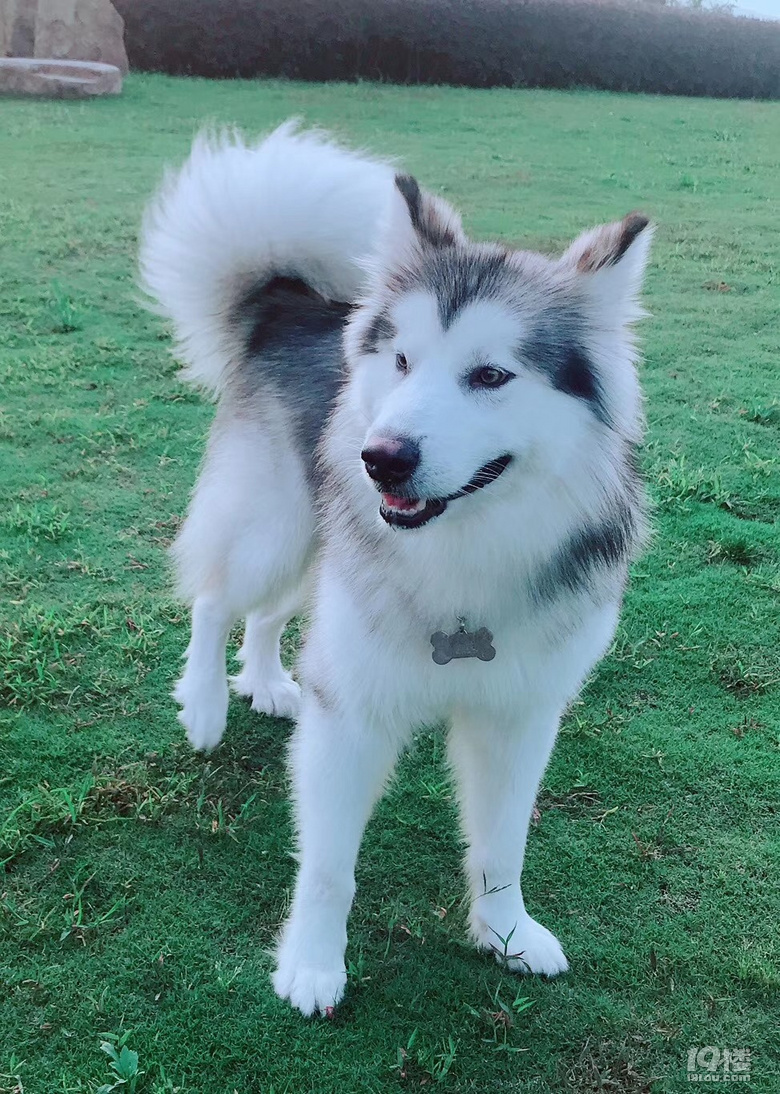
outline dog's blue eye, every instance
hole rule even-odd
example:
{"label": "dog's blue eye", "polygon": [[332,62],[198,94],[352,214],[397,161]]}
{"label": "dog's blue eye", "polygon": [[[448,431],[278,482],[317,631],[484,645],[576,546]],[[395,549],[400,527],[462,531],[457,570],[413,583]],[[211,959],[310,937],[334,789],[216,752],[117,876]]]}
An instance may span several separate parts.
{"label": "dog's blue eye", "polygon": [[397,369],[404,374],[408,372],[409,367],[407,359],[403,353],[396,353],[396,357],[395,361]]}
{"label": "dog's blue eye", "polygon": [[497,388],[502,386],[513,378],[513,374],[499,368],[492,366],[483,366],[469,375],[469,385],[473,388]]}

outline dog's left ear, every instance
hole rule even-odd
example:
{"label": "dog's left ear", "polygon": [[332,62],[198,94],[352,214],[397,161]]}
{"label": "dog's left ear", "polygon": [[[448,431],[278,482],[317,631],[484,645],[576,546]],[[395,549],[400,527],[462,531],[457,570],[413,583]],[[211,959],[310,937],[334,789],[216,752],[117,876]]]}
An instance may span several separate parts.
{"label": "dog's left ear", "polygon": [[611,313],[615,321],[622,324],[643,315],[636,301],[640,291],[654,229],[647,217],[640,213],[632,212],[621,221],[600,226],[585,233],[575,240],[560,259],[560,265],[572,269],[580,278],[586,292],[605,317]]}
{"label": "dog's left ear", "polygon": [[413,176],[397,173],[385,227],[381,257],[391,264],[411,259],[425,249],[450,247],[464,240],[460,217],[448,203],[422,190]]}
{"label": "dog's left ear", "polygon": [[414,176],[398,173],[395,177],[395,188],[405,204],[410,224],[419,242],[435,247],[451,246],[464,239],[460,217],[448,203],[421,190]]}

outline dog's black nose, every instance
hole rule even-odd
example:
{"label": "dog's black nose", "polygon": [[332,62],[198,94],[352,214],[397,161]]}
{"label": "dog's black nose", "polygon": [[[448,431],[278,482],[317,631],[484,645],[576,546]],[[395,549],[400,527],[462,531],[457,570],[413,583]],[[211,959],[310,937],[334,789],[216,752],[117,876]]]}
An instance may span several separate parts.
{"label": "dog's black nose", "polygon": [[420,463],[420,451],[417,443],[408,438],[378,438],[370,442],[361,453],[367,472],[372,479],[380,485],[397,486],[409,479]]}

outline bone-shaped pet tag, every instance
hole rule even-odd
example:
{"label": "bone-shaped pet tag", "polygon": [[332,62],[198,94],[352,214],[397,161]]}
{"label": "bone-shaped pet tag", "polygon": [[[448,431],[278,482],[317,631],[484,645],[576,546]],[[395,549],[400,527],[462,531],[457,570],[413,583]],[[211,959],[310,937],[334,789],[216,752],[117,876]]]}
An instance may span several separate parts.
{"label": "bone-shaped pet tag", "polygon": [[465,621],[460,620],[459,630],[449,635],[441,630],[431,634],[431,643],[433,647],[432,658],[436,664],[445,665],[454,659],[465,658],[477,658],[483,661],[491,661],[496,655],[496,651],[492,643],[493,635],[487,628],[483,627],[474,632],[467,631]]}

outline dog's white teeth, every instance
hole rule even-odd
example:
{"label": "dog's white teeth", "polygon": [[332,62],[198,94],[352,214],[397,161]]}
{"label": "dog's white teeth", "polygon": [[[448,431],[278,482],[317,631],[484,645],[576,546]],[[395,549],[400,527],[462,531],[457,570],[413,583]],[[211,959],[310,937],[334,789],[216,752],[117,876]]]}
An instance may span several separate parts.
{"label": "dog's white teeth", "polygon": [[383,495],[383,503],[386,510],[409,515],[413,515],[422,511],[427,506],[427,499],[409,499],[398,497],[391,495]]}

